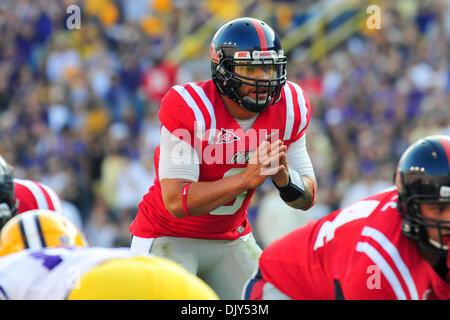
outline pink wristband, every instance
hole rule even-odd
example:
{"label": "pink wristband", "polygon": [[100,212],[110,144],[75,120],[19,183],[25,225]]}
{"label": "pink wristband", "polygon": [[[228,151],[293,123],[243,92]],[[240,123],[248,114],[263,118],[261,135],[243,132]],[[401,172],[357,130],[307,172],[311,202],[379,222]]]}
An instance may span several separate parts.
{"label": "pink wristband", "polygon": [[185,214],[190,217],[191,216],[188,211],[187,206],[187,196],[190,185],[191,184],[186,184],[183,189],[182,194],[182,199],[183,209]]}

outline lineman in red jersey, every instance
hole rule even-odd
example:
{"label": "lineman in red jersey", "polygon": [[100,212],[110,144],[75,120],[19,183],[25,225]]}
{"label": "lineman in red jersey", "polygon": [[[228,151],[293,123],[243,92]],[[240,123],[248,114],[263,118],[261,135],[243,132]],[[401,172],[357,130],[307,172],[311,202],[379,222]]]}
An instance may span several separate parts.
{"label": "lineman in red jersey", "polygon": [[44,209],[57,212],[66,215],[63,211],[61,199],[53,189],[42,183],[26,179],[13,178],[13,169],[0,155],[0,227],[2,227],[9,219],[18,214],[28,211],[38,209]]}
{"label": "lineman in red jersey", "polygon": [[56,192],[46,185],[39,182],[26,179],[20,179],[14,178],[13,181],[14,181],[15,197],[18,207],[18,214],[31,210],[40,209],[45,209],[58,212],[62,214],[62,204],[60,199]]}
{"label": "lineman in red jersey", "polygon": [[450,299],[450,282],[448,248],[450,241],[450,136],[429,136],[410,146],[401,157],[396,172],[396,187],[357,202],[296,230],[269,245],[261,255],[258,274],[246,286],[244,293],[246,299],[384,299]]}
{"label": "lineman in red jersey", "polygon": [[159,117],[161,121],[161,143],[155,154],[156,178],[153,185],[140,204],[138,214],[129,229],[133,236],[131,246],[133,251],[145,254],[150,252],[174,260],[207,282],[218,294],[221,299],[240,299],[243,286],[257,268],[257,261],[261,252],[252,235],[246,211],[255,190],[270,176],[282,199],[293,207],[306,210],[314,204],[316,183],[311,163],[307,153],[304,133],[308,125],[311,114],[309,99],[298,85],[286,80],[286,60],[277,35],[266,23],[252,18],[241,18],[228,23],[218,30],[212,41],[211,54],[212,80],[175,86],[169,90],[162,101]]}

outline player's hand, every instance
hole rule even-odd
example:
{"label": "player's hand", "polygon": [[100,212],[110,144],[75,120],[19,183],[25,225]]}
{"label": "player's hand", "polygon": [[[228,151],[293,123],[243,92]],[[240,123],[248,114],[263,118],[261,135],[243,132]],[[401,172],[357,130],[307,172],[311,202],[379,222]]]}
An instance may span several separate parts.
{"label": "player's hand", "polygon": [[248,183],[248,189],[256,188],[262,184],[267,177],[276,175],[279,172],[284,169],[284,165],[281,163],[282,159],[286,157],[286,147],[281,140],[278,140],[272,143],[267,141],[263,141],[251,157],[245,170],[242,174]]}
{"label": "player's hand", "polygon": [[284,151],[280,156],[280,164],[284,167],[280,171],[273,175],[271,177],[274,183],[279,187],[283,187],[288,185],[289,181],[289,171],[288,166],[286,153]]}

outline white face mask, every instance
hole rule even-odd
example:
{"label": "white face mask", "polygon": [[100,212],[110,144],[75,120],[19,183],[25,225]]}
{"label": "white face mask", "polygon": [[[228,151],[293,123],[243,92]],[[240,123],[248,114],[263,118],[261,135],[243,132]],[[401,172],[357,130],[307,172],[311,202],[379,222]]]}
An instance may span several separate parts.
{"label": "white face mask", "polygon": [[12,213],[9,207],[6,203],[0,203],[0,220],[5,219],[5,220],[11,218],[12,214]]}
{"label": "white face mask", "polygon": [[429,238],[428,240],[430,244],[431,244],[435,247],[442,250],[448,250],[448,246],[446,245],[444,245],[437,241]]}

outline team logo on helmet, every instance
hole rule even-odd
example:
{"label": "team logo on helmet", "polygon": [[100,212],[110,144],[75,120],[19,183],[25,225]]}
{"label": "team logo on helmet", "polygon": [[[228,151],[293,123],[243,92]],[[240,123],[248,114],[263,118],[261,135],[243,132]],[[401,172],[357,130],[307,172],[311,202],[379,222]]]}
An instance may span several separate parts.
{"label": "team logo on helmet", "polygon": [[214,50],[214,46],[212,45],[211,44],[210,51],[210,57],[211,61],[218,63],[220,62],[220,57],[219,52]]}

